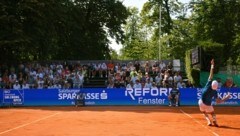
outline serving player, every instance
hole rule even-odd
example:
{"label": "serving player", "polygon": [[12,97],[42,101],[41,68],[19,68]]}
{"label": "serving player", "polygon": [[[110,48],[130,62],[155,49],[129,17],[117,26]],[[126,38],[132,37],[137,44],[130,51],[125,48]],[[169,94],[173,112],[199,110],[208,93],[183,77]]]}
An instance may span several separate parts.
{"label": "serving player", "polygon": [[[214,125],[214,126],[218,127],[219,126],[217,122],[216,115],[214,111],[214,109],[212,105],[212,98],[214,97],[216,99],[216,103],[218,104],[223,102],[230,98],[231,97],[230,94],[227,95],[222,99],[218,97],[217,89],[218,87],[218,82],[215,80],[212,81],[214,68],[214,59],[212,59],[211,62],[211,66],[210,73],[207,84],[205,86],[202,90],[201,100],[200,98],[198,103],[200,110],[204,115],[207,121],[207,125],[210,126]],[[212,123],[208,115],[209,113],[212,117]]]}

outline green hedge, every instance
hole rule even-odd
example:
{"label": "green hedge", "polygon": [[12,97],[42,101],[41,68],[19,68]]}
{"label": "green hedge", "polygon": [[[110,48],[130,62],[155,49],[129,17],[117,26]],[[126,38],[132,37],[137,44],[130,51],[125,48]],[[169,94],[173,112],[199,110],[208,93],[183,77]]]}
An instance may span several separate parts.
{"label": "green hedge", "polygon": [[200,70],[196,68],[192,68],[191,61],[191,50],[187,50],[189,51],[186,51],[185,62],[186,72],[188,80],[190,80],[194,86],[199,86],[200,82]]}

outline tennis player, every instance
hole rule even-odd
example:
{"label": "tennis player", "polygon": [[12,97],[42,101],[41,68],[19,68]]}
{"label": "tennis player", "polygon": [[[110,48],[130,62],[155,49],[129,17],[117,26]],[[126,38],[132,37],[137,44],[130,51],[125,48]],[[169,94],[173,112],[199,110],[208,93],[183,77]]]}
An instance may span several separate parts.
{"label": "tennis player", "polygon": [[[214,97],[216,99],[216,103],[218,104],[223,102],[230,98],[231,97],[230,94],[227,95],[222,99],[218,97],[217,88],[218,90],[218,82],[215,80],[212,81],[214,68],[214,59],[212,59],[211,62],[211,66],[209,78],[207,83],[203,89],[202,90],[202,95],[200,100],[199,98],[199,102],[198,102],[200,110],[204,115],[207,121],[207,125],[210,126],[214,125],[214,126],[218,127],[219,126],[217,122],[216,115],[214,111],[214,109],[212,105],[212,98]],[[209,113],[212,117],[212,123],[208,115]]]}

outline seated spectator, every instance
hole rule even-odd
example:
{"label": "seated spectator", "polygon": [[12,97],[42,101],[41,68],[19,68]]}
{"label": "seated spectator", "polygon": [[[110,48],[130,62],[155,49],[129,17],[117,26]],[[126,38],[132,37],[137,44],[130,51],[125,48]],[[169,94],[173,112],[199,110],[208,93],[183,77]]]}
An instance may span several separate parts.
{"label": "seated spectator", "polygon": [[188,80],[186,86],[186,88],[194,88],[194,85],[190,82],[192,81]]}
{"label": "seated spectator", "polygon": [[158,74],[155,78],[155,82],[157,86],[161,86],[162,78],[161,74],[159,72]]}
{"label": "seated spectator", "polygon": [[150,78],[148,78],[144,86],[144,88],[152,88],[152,84],[150,80]]}
{"label": "seated spectator", "polygon": [[142,85],[138,79],[137,78],[136,82],[133,87],[134,89],[139,88],[137,89],[142,88]]}
{"label": "seated spectator", "polygon": [[134,86],[133,82],[131,81],[127,84],[126,88],[133,88]]}
{"label": "seated spectator", "polygon": [[20,85],[18,80],[17,79],[13,85],[13,89],[21,89],[21,85]]}
{"label": "seated spectator", "polygon": [[115,66],[112,60],[111,59],[107,65],[108,72],[108,76],[109,75],[114,73],[114,70]]}
{"label": "seated spectator", "polygon": [[30,89],[30,87],[28,83],[27,84],[26,80],[23,80],[22,89]]}
{"label": "seated spectator", "polygon": [[160,71],[162,71],[166,69],[166,64],[162,61],[161,60],[159,65]]}
{"label": "seated spectator", "polygon": [[155,74],[159,72],[159,65],[157,61],[156,60],[152,66],[152,70],[153,74]]}
{"label": "seated spectator", "polygon": [[174,106],[179,106],[179,98],[180,92],[178,88],[177,89],[175,84],[170,92],[169,96],[168,97],[169,102],[169,106],[176,105]]}
{"label": "seated spectator", "polygon": [[114,83],[112,80],[109,80],[109,82],[107,86],[107,88],[115,88]]}
{"label": "seated spectator", "polygon": [[155,82],[153,82],[152,85],[152,87],[150,88],[154,89],[155,88],[156,90],[157,86]]}
{"label": "seated spectator", "polygon": [[177,88],[186,88],[186,84],[182,81],[184,80],[179,80],[181,81],[177,83]]}
{"label": "seated spectator", "polygon": [[139,71],[141,66],[139,62],[137,61],[135,61],[134,66],[136,71]]}
{"label": "seated spectator", "polygon": [[238,86],[236,85],[235,85],[232,78],[227,78],[226,82],[224,83],[224,87],[229,88],[233,88]]}
{"label": "seated spectator", "polygon": [[145,72],[149,73],[150,71],[151,66],[149,62],[147,61],[146,60],[144,67],[144,72]]}
{"label": "seated spectator", "polygon": [[179,80],[182,80],[182,78],[179,72],[175,72],[174,79],[174,83],[176,84],[181,81]]}

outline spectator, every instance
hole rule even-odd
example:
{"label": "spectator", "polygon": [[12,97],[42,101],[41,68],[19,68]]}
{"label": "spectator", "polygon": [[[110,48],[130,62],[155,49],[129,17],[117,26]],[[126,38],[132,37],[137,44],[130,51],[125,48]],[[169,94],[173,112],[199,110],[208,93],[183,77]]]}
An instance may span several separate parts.
{"label": "spectator", "polygon": [[136,60],[134,66],[136,71],[139,71],[141,66],[139,62],[137,61]]}
{"label": "spectator", "polygon": [[194,88],[194,86],[191,82],[190,80],[187,80],[186,88]]}
{"label": "spectator", "polygon": [[186,84],[182,81],[184,80],[179,80],[181,81],[177,83],[177,88],[186,88]]}
{"label": "spectator", "polygon": [[161,71],[166,69],[166,64],[162,61],[160,61],[159,67]]}
{"label": "spectator", "polygon": [[133,82],[131,80],[129,84],[127,84],[126,88],[133,88],[134,86]]}
{"label": "spectator", "polygon": [[23,80],[22,89],[30,89],[30,87],[28,83],[27,84],[26,80]]}
{"label": "spectator", "polygon": [[152,83],[150,82],[150,78],[148,78],[146,84],[145,82],[144,88],[152,88]]}
{"label": "spectator", "polygon": [[114,83],[111,79],[109,83],[107,86],[107,88],[115,88]]}
{"label": "spectator", "polygon": [[178,73],[180,72],[175,72],[174,78],[174,82],[176,85],[179,81],[180,82],[181,79],[182,81],[182,78],[180,74]]}
{"label": "spectator", "polygon": [[156,60],[152,66],[152,70],[153,74],[155,74],[159,72],[159,65],[157,61]]}
{"label": "spectator", "polygon": [[159,72],[158,74],[155,78],[155,81],[156,85],[160,87],[161,86],[162,78],[161,74]]}
{"label": "spectator", "polygon": [[20,86],[19,81],[16,80],[14,84],[13,85],[13,89],[18,89],[16,90],[21,89],[21,84]]}
{"label": "spectator", "polygon": [[145,63],[144,69],[144,73],[145,72],[149,73],[150,72],[150,68],[151,68],[150,64],[147,60]]}
{"label": "spectator", "polygon": [[111,59],[107,65],[108,71],[108,75],[113,75],[115,66],[114,67],[114,63],[112,61]]}
{"label": "spectator", "polygon": [[142,88],[142,86],[139,80],[137,78],[136,82],[133,87],[134,89],[139,88],[137,89]]}
{"label": "spectator", "polygon": [[224,82],[224,87],[229,88],[233,88],[238,86],[234,84],[233,79],[229,77],[229,79],[228,77],[225,83]]}
{"label": "spectator", "polygon": [[152,84],[152,89],[156,89],[157,87],[156,83],[154,81]]}

